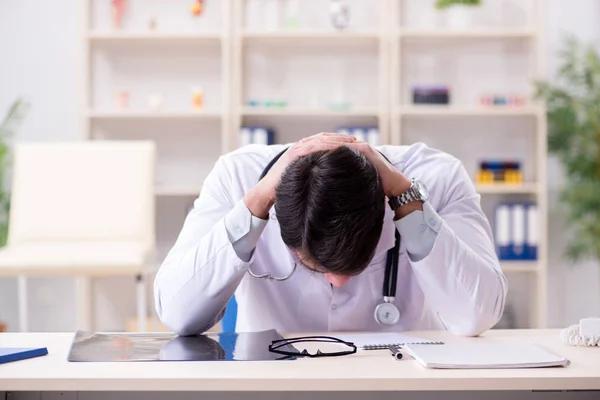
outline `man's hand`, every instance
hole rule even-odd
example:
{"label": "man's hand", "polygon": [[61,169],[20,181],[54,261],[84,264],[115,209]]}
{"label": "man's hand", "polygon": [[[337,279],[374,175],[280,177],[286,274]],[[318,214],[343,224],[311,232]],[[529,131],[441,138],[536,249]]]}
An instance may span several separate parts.
{"label": "man's hand", "polygon": [[382,154],[367,143],[362,141],[351,143],[349,146],[363,153],[368,160],[377,168],[382,184],[385,195],[389,197],[400,195],[409,189],[410,185],[410,181],[406,177],[384,158]]}
{"label": "man's hand", "polygon": [[[375,165],[379,173],[383,188],[385,194],[388,198],[398,196],[405,192],[409,189],[411,184],[409,179],[384,158],[382,154],[367,143],[361,141],[349,144],[349,146],[363,153],[368,160]],[[395,220],[400,219],[414,211],[423,209],[422,202],[411,202],[399,208],[395,212]]]}
{"label": "man's hand", "polygon": [[355,137],[343,134],[331,133],[321,133],[305,138],[293,144],[279,159],[272,167],[265,177],[244,195],[244,202],[252,214],[259,218],[266,219],[275,199],[275,190],[280,181],[283,172],[290,163],[297,158],[317,151],[334,149],[342,145],[352,144],[356,141]]}

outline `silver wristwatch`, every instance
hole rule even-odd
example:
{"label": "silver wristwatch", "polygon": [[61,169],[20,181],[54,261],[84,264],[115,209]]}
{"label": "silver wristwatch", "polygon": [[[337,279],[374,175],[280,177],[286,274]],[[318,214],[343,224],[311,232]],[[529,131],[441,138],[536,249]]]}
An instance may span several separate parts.
{"label": "silver wristwatch", "polygon": [[428,193],[427,189],[423,183],[416,178],[412,178],[410,187],[407,191],[398,196],[390,197],[388,202],[393,211],[411,202],[415,201],[419,201],[423,202],[428,200]]}

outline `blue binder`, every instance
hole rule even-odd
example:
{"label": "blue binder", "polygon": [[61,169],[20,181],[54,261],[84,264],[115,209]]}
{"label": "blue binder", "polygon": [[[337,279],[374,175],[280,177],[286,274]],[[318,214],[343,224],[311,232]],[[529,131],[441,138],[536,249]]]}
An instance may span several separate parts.
{"label": "blue binder", "polygon": [[496,206],[495,213],[495,240],[497,255],[500,260],[508,260],[512,259],[511,236],[511,208],[509,204],[501,203]]}
{"label": "blue binder", "polygon": [[43,347],[44,348],[0,348],[0,364],[12,362],[31,358],[43,356],[48,354],[47,348]]}
{"label": "blue binder", "polygon": [[275,143],[275,134],[274,130],[268,127],[264,126],[242,126],[240,130],[240,146],[244,146],[248,144],[254,144],[271,145]]}
{"label": "blue binder", "polygon": [[500,203],[496,206],[495,213],[495,241],[498,258],[501,260],[536,260],[538,243],[539,227],[538,209],[536,203],[526,202],[512,202],[510,203]]}
{"label": "blue binder", "polygon": [[527,206],[526,219],[527,231],[525,243],[525,258],[529,260],[537,260],[538,247],[539,237],[539,220],[538,209],[537,205],[532,203]]}
{"label": "blue binder", "polygon": [[515,260],[522,260],[526,259],[525,240],[527,230],[526,221],[526,203],[512,203],[511,208],[511,258]]}

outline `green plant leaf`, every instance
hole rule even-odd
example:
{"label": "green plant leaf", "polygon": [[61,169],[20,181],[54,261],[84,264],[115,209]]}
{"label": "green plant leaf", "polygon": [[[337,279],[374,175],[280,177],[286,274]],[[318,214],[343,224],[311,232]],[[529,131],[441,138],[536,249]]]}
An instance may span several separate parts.
{"label": "green plant leaf", "polygon": [[481,4],[481,0],[436,0],[435,7],[440,10],[445,9],[449,7],[457,5],[470,6],[478,6]]}
{"label": "green plant leaf", "polygon": [[565,256],[572,260],[600,257],[600,57],[595,47],[581,43],[573,35],[566,36],[559,52],[560,64],[555,79],[551,81],[534,82],[534,98],[545,101],[548,115],[548,151],[556,155],[563,165],[567,179],[559,198],[561,205],[566,210],[567,228],[570,232]]}
{"label": "green plant leaf", "polygon": [[7,112],[0,125],[0,247],[6,246],[8,236],[9,216],[10,206],[10,194],[5,186],[6,178],[11,172],[11,149],[8,140],[13,138],[24,119],[30,107],[29,103],[22,99],[17,99],[10,107]]}

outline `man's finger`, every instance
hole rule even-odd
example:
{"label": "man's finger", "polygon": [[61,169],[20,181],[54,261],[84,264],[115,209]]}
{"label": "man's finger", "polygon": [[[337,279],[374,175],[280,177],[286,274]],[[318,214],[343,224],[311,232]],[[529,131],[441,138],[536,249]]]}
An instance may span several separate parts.
{"label": "man's finger", "polygon": [[323,138],[337,138],[350,141],[355,139],[354,137],[346,134],[333,132],[320,132],[320,133],[306,137],[300,140],[301,144],[312,140]]}
{"label": "man's finger", "polygon": [[319,136],[308,138],[308,140],[303,141],[303,143],[307,143],[315,141],[317,142],[330,141],[328,142],[350,143],[355,142],[356,138],[352,136],[346,135],[321,135],[323,136]]}
{"label": "man's finger", "polygon": [[346,144],[347,143],[336,141],[313,141],[306,143],[301,146],[297,149],[298,153],[298,156],[303,156],[315,152],[325,150],[329,150],[334,149]]}

